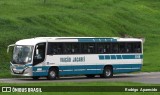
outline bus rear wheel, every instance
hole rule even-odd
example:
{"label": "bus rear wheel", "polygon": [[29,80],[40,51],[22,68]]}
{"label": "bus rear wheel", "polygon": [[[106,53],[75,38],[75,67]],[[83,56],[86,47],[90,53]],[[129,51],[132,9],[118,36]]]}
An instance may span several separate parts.
{"label": "bus rear wheel", "polygon": [[52,80],[58,79],[57,78],[58,74],[57,76],[57,70],[53,68],[51,68],[48,73],[47,79]]}
{"label": "bus rear wheel", "polygon": [[103,71],[103,74],[99,76],[105,78],[109,78],[113,77],[113,68],[109,66],[106,66]]}

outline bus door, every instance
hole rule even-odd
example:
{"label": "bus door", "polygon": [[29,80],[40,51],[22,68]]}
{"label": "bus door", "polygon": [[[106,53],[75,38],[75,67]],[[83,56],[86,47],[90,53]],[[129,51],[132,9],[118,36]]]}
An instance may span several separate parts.
{"label": "bus door", "polygon": [[45,67],[43,66],[45,59],[46,51],[45,53],[46,49],[46,43],[40,43],[36,45],[34,50],[33,63],[33,76],[37,76],[41,75],[42,76],[47,74],[48,73],[44,72],[45,71]]}

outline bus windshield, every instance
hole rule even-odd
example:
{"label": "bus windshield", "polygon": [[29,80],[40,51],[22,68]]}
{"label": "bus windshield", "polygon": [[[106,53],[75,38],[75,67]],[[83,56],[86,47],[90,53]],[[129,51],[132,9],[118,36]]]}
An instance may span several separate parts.
{"label": "bus windshield", "polygon": [[13,53],[13,58],[12,63],[15,64],[23,64],[28,63],[32,61],[32,58],[33,46],[15,46]]}

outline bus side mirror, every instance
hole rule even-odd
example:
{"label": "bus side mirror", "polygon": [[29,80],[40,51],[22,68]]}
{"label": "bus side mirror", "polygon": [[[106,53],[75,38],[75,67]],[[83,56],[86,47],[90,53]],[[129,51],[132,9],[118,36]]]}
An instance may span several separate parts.
{"label": "bus side mirror", "polygon": [[15,45],[16,44],[13,44],[9,45],[7,49],[7,53],[9,53],[9,51],[10,47],[14,47]]}

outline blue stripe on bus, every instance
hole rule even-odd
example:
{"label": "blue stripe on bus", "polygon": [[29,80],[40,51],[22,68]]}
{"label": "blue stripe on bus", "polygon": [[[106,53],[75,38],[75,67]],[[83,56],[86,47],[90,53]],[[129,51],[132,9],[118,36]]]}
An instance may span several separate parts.
{"label": "blue stripe on bus", "polygon": [[33,76],[47,76],[48,74],[48,72],[33,72]]}
{"label": "blue stripe on bus", "polygon": [[117,40],[116,39],[112,39],[112,42],[117,42]]}
{"label": "blue stripe on bus", "polygon": [[117,65],[112,65],[113,67],[113,72],[116,73],[125,73],[137,71],[140,71],[142,67],[142,64],[118,64],[120,65],[115,64]]}
{"label": "blue stripe on bus", "polygon": [[109,55],[105,55],[105,59],[110,59],[110,56]]}
{"label": "blue stripe on bus", "polygon": [[117,42],[117,39],[111,38],[80,38],[79,37],[78,42]]}
{"label": "blue stripe on bus", "polygon": [[111,59],[116,59],[116,55],[111,55]]}
{"label": "blue stripe on bus", "polygon": [[[33,72],[33,76],[47,76],[48,75],[48,71],[50,67],[51,66],[33,66],[32,70]],[[43,69],[40,71],[36,70],[39,68]]]}
{"label": "blue stripe on bus", "polygon": [[[103,69],[105,65],[82,65],[78,66],[77,65],[73,66],[58,66],[59,70],[59,75],[69,75],[84,74],[101,74],[103,73]],[[111,65],[113,66],[113,73],[126,73],[130,72],[139,71],[141,70],[142,64],[115,64]],[[33,76],[46,76],[48,75],[48,71],[50,67],[50,66],[40,66],[36,67],[33,67]],[[36,72],[37,70],[37,68],[42,68],[42,71],[44,72]]]}
{"label": "blue stripe on bus", "polygon": [[32,65],[31,63],[27,63],[29,64],[25,64],[24,66],[17,66],[16,69],[23,69],[29,66],[33,66]]}
{"label": "blue stripe on bus", "polygon": [[102,60],[106,59],[105,58],[105,56],[103,55],[99,55],[99,59]]}
{"label": "blue stripe on bus", "polygon": [[79,66],[58,66],[60,71],[59,74],[61,75],[72,74],[70,75],[75,74],[98,74],[99,72],[99,74],[103,72],[102,68],[104,68],[102,66],[92,65],[83,65]]}
{"label": "blue stripe on bus", "polygon": [[99,60],[103,60],[114,59],[143,59],[143,55],[99,55]]}
{"label": "blue stripe on bus", "polygon": [[122,59],[122,56],[120,55],[116,55],[117,59]]}
{"label": "blue stripe on bus", "polygon": [[136,55],[122,55],[122,58],[125,59],[138,59],[140,58],[136,58]]}
{"label": "blue stripe on bus", "polygon": [[113,66],[112,64],[113,68],[123,68],[121,69],[126,68],[141,68],[142,66],[142,64],[113,64]]}

